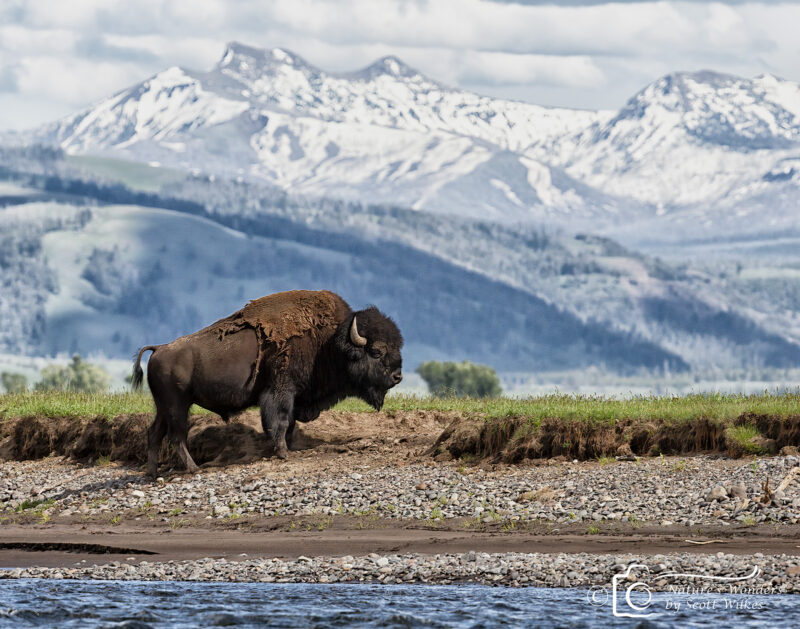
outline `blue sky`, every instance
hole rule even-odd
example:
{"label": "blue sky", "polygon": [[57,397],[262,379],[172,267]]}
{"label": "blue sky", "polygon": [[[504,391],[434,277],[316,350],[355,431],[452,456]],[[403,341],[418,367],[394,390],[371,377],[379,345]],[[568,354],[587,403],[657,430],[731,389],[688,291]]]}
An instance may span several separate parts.
{"label": "blue sky", "polygon": [[203,71],[218,60],[227,41],[236,40],[258,47],[286,47],[326,70],[357,70],[383,55],[394,54],[424,73],[447,84],[488,94],[543,104],[587,108],[617,108],[636,91],[659,76],[675,70],[711,69],[746,76],[769,73],[800,82],[799,4],[795,2],[606,2],[571,0],[565,2],[469,0],[341,0],[334,2],[318,0],[124,0],[0,0],[0,129],[28,127],[66,115],[174,64]]}

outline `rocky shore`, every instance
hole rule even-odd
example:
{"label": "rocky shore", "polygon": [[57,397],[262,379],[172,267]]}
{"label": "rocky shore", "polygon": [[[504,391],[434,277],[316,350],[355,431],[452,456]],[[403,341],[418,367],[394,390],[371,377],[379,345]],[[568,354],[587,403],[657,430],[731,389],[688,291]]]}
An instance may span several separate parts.
{"label": "rocky shore", "polygon": [[[22,578],[241,582],[357,583],[361,582],[442,584],[467,583],[514,586],[569,587],[610,586],[615,575],[622,575],[623,587],[637,581],[645,582],[650,590],[674,591],[676,587],[709,588],[713,591],[768,594],[773,593],[800,593],[800,557],[783,555],[773,556],[756,553],[750,557],[719,553],[703,556],[684,554],[656,555],[622,555],[515,553],[496,554],[469,552],[461,554],[405,554],[329,557],[301,557],[289,561],[278,558],[256,559],[241,556],[235,561],[208,558],[192,561],[148,562],[133,563],[119,562],[88,567],[13,569],[0,573],[0,578]],[[749,577],[740,581],[718,581],[675,574],[725,577],[725,579]]]}
{"label": "rocky shore", "polygon": [[6,515],[31,511],[45,520],[68,517],[113,515],[123,519],[184,515],[214,519],[233,519],[244,516],[368,516],[386,519],[437,521],[463,517],[473,524],[537,522],[602,524],[611,521],[673,525],[753,525],[765,522],[791,524],[800,523],[800,475],[779,491],[779,485],[800,462],[795,456],[733,461],[705,456],[599,463],[564,462],[528,467],[503,466],[487,469],[455,463],[443,464],[418,463],[385,465],[353,461],[351,465],[312,467],[307,456],[300,456],[283,466],[270,459],[250,465],[207,469],[196,475],[169,474],[153,482],[138,470],[115,465],[89,468],[65,461],[3,462],[0,466],[0,501]]}

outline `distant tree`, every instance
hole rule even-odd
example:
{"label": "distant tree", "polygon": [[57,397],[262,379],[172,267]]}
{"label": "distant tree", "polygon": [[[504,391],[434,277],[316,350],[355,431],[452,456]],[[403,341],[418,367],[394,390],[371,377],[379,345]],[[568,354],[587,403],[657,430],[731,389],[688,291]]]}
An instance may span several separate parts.
{"label": "distant tree", "polygon": [[110,376],[103,368],[84,361],[79,355],[75,354],[70,364],[66,366],[50,365],[41,370],[42,380],[36,384],[36,390],[47,391],[59,391],[100,392],[107,390],[110,385]]}
{"label": "distant tree", "polygon": [[461,397],[485,397],[502,395],[502,389],[495,370],[489,366],[476,364],[466,361],[460,363],[448,362],[430,361],[421,364],[416,371],[426,382],[431,393],[436,396],[454,395]]}
{"label": "distant tree", "polygon": [[0,383],[2,383],[3,388],[6,393],[21,393],[26,391],[28,387],[27,379],[23,374],[8,372],[3,372],[0,375]]}

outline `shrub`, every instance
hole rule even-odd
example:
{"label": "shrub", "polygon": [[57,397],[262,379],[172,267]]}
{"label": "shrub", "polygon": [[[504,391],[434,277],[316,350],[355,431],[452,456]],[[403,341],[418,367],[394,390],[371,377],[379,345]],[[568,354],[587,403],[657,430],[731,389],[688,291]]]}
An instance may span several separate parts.
{"label": "shrub", "polygon": [[77,354],[73,356],[72,363],[66,366],[49,365],[42,370],[42,380],[36,384],[36,389],[40,391],[70,391],[96,393],[106,391],[110,385],[110,376],[105,370],[98,366],[83,361],[81,357]]}
{"label": "shrub", "polygon": [[460,397],[488,397],[499,396],[502,392],[499,380],[494,369],[488,366],[475,364],[465,361],[461,363],[430,361],[421,364],[416,371],[426,382],[431,393],[436,396],[454,395]]}
{"label": "shrub", "polygon": [[23,374],[8,372],[3,372],[0,376],[0,383],[2,384],[3,388],[6,393],[22,393],[26,391],[28,387],[27,379]]}

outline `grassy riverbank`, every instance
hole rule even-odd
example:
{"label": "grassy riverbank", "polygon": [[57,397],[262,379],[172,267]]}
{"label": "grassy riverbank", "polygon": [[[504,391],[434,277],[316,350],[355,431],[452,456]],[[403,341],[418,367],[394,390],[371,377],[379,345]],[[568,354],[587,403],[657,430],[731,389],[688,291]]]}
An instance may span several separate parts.
{"label": "grassy riverbank", "polygon": [[[764,394],[757,395],[723,394],[699,394],[683,396],[639,396],[626,399],[618,399],[596,396],[552,395],[523,398],[443,398],[396,395],[387,396],[383,411],[387,413],[420,411],[449,412],[490,420],[506,418],[522,419],[535,426],[548,419],[611,424],[623,420],[682,422],[702,419],[719,422],[736,419],[744,415],[753,415],[786,418],[800,416],[800,394]],[[0,419],[23,417],[100,417],[111,419],[118,416],[154,412],[152,397],[147,393],[126,393],[98,394],[51,392],[30,392],[0,395]],[[336,406],[333,410],[345,412],[374,412],[366,403],[350,397]],[[195,405],[191,411],[194,415],[208,413]]]}
{"label": "grassy riverbank", "polygon": [[[758,395],[720,394],[698,394],[683,396],[640,396],[623,399],[605,397],[559,394],[522,398],[499,397],[482,399],[466,398],[445,398],[406,396],[392,396],[387,398],[383,412],[410,411],[429,411],[452,412],[491,419],[520,418],[537,425],[544,419],[581,420],[600,423],[612,423],[622,420],[648,420],[689,421],[698,419],[719,420],[734,419],[744,414],[767,415],[777,417],[800,416],[800,394],[765,394]],[[368,412],[370,407],[358,399],[351,398],[339,404],[335,409],[355,412]]]}

